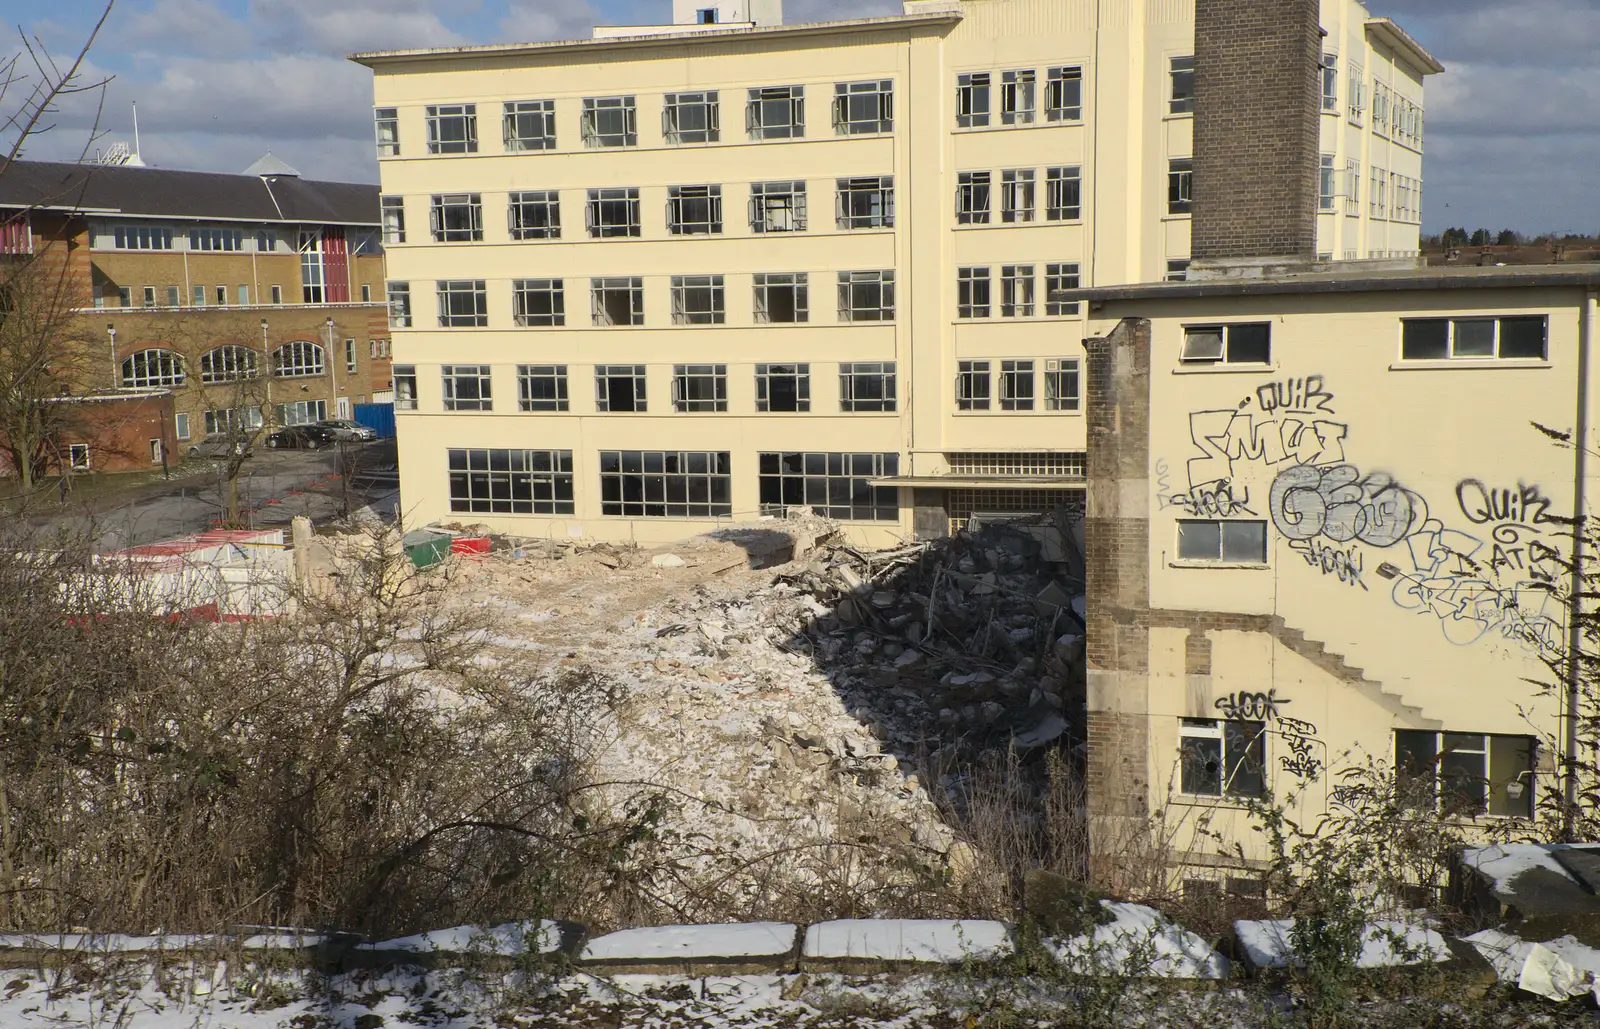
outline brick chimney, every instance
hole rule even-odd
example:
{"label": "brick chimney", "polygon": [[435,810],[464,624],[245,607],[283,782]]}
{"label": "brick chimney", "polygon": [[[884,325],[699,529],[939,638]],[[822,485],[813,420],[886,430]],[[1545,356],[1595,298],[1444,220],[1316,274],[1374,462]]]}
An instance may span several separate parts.
{"label": "brick chimney", "polygon": [[1322,41],[1318,0],[1196,0],[1195,32],[1194,171],[1191,257],[1197,264],[1234,265],[1265,259],[1307,263],[1315,260],[1320,140],[1320,68]]}

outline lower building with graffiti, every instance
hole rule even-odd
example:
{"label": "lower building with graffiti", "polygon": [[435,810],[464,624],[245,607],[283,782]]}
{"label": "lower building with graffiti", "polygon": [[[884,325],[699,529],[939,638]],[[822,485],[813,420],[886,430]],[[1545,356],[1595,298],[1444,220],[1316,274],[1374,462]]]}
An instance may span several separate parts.
{"label": "lower building with graffiti", "polygon": [[1091,808],[1102,830],[1161,810],[1195,863],[1250,870],[1253,840],[1242,812],[1254,798],[1294,796],[1297,816],[1314,820],[1327,809],[1341,769],[1373,762],[1398,772],[1417,802],[1469,822],[1545,818],[1561,799],[1572,582],[1597,555],[1584,553],[1571,528],[1595,493],[1593,366],[1600,268],[1448,268],[1331,272],[1308,269],[1077,291],[1088,304],[1088,723]]}

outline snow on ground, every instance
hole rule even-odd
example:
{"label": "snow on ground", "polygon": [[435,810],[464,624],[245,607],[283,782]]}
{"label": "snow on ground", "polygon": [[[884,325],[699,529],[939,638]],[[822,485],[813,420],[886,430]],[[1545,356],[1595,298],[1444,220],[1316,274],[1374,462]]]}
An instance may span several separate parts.
{"label": "snow on ground", "polygon": [[466,925],[417,934],[381,942],[357,945],[357,951],[401,951],[411,953],[475,953],[505,955],[552,952],[560,946],[561,936],[559,925],[551,920],[539,922],[518,921],[490,927]]}
{"label": "snow on ground", "polygon": [[589,941],[580,956],[586,961],[631,960],[681,960],[740,957],[764,957],[789,954],[794,950],[797,928],[794,924],[777,922],[664,926],[622,930]]}
{"label": "snow on ground", "polygon": [[1463,850],[1461,862],[1464,867],[1473,868],[1493,882],[1495,891],[1514,895],[1513,882],[1523,873],[1536,868],[1543,868],[1565,879],[1575,882],[1567,871],[1552,855],[1551,845],[1531,844],[1503,844]]}
{"label": "snow on ground", "polygon": [[1136,977],[1162,977],[1219,979],[1227,976],[1230,964],[1202,938],[1165,918],[1153,908],[1132,903],[1101,901],[1114,917],[1114,921],[1096,927],[1092,934],[1071,939],[1049,941],[1050,948],[1070,971],[1080,974],[1115,974]]}
{"label": "snow on ground", "polygon": [[[1390,920],[1378,920],[1366,925],[1357,964],[1360,968],[1376,968],[1452,960],[1452,954],[1442,936],[1431,928]],[[1237,937],[1251,963],[1258,968],[1287,968],[1292,962],[1300,964],[1293,956],[1291,937],[1295,919],[1261,921],[1241,920],[1234,923]]]}
{"label": "snow on ground", "polygon": [[1012,951],[1009,927],[1003,923],[983,920],[891,919],[858,920],[849,919],[813,924],[806,929],[802,954],[807,958],[853,958],[873,960],[949,963],[997,958]]}
{"label": "snow on ground", "polygon": [[1465,937],[1491,965],[1500,981],[1515,984],[1525,991],[1556,1000],[1591,994],[1600,1002],[1600,950],[1587,946],[1569,935],[1541,942],[1530,942],[1499,929],[1488,929]]}

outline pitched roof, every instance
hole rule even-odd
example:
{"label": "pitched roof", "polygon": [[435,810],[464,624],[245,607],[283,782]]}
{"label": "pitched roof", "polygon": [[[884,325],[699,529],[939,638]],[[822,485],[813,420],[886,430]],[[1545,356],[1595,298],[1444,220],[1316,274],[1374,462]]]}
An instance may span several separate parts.
{"label": "pitched roof", "polygon": [[175,219],[363,225],[376,225],[379,220],[379,186],[370,184],[323,182],[284,175],[262,176],[105,165],[23,161],[0,164],[0,207],[41,208],[99,214]]}
{"label": "pitched roof", "polygon": [[276,156],[269,149],[264,155],[245,169],[241,174],[252,176],[285,176],[300,177],[300,172]]}

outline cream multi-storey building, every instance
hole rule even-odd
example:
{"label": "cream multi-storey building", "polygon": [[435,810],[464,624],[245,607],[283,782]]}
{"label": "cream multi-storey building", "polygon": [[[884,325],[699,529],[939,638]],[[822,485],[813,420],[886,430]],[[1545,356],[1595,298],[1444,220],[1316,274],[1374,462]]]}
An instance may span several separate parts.
{"label": "cream multi-storey building", "polygon": [[[479,521],[513,533],[658,541],[686,536],[722,521],[806,506],[842,521],[865,543],[944,532],[977,513],[1048,509],[1082,495],[1085,313],[1062,290],[1182,276],[1188,266],[1194,154],[1195,10],[1193,0],[908,0],[901,16],[782,26],[774,0],[738,0],[701,8],[679,1],[674,25],[600,29],[593,40],[364,53],[352,58],[373,69],[394,342],[402,495],[410,519]],[[1321,15],[1330,43],[1322,144],[1332,164],[1317,248],[1334,258],[1410,255],[1418,250],[1422,76],[1439,67],[1396,28],[1350,0],[1324,0]]]}

